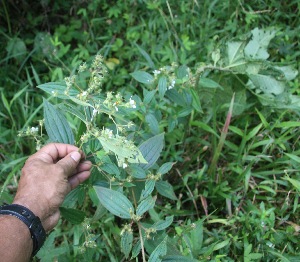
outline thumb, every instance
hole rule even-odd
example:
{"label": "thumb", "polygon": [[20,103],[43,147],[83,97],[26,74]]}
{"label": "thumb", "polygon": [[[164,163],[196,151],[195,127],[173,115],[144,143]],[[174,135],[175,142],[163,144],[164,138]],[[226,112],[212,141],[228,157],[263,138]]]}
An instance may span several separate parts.
{"label": "thumb", "polygon": [[64,171],[66,176],[70,176],[73,175],[74,171],[75,171],[77,166],[79,163],[81,158],[81,154],[77,151],[73,151],[75,152],[72,152],[57,162],[57,164],[61,166],[62,167]]}

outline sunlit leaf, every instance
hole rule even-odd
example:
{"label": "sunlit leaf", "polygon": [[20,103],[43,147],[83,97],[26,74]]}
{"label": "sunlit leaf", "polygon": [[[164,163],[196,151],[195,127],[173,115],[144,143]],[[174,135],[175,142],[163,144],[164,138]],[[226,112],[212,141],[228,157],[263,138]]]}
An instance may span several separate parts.
{"label": "sunlit leaf", "polygon": [[170,184],[166,181],[159,181],[157,182],[156,182],[155,186],[157,190],[161,195],[166,197],[172,200],[177,200],[177,198],[174,192],[172,185]]}
{"label": "sunlit leaf", "polygon": [[131,72],[131,76],[136,80],[141,83],[146,84],[151,84],[154,80],[153,76],[148,73],[144,71],[136,71],[132,73]]}
{"label": "sunlit leaf", "polygon": [[128,199],[128,198],[121,193],[117,191],[99,186],[94,186],[94,188],[101,203],[101,204],[113,214],[117,216],[122,218],[129,219],[131,218],[131,213],[134,209],[132,204]]}
{"label": "sunlit leaf", "polygon": [[163,230],[170,226],[172,224],[173,220],[174,217],[172,216],[168,216],[164,219],[166,220],[161,220],[152,225],[151,228],[155,228],[157,230]]}
{"label": "sunlit leaf", "polygon": [[164,133],[161,133],[161,134],[154,136],[142,143],[139,147],[139,149],[142,154],[144,158],[148,163],[146,164],[140,164],[141,167],[146,170],[150,168],[150,167],[154,165],[159,157],[164,145]]}
{"label": "sunlit leaf", "polygon": [[69,144],[74,144],[75,140],[74,141],[74,136],[72,130],[63,114],[58,110],[50,103],[49,103],[45,98],[43,102],[44,104],[44,109],[45,127],[50,140],[53,142],[57,142]]}
{"label": "sunlit leaf", "polygon": [[148,197],[141,201],[138,206],[136,211],[136,215],[141,216],[150,209],[152,209],[154,206],[156,201],[156,197],[154,197],[148,196]]}
{"label": "sunlit leaf", "polygon": [[125,254],[126,260],[129,256],[130,252],[132,248],[133,237],[133,233],[126,230],[126,231],[122,233],[121,238],[121,248],[122,252]]}
{"label": "sunlit leaf", "polygon": [[168,236],[166,236],[163,240],[154,250],[151,254],[149,258],[148,262],[160,262],[162,261],[162,257],[166,255],[167,251],[167,246],[166,244]]}

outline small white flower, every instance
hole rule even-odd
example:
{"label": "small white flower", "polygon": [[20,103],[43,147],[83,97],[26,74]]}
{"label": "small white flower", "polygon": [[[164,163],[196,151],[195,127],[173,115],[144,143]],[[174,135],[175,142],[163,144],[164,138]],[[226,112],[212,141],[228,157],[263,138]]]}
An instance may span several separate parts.
{"label": "small white flower", "polygon": [[87,94],[87,92],[85,91],[84,92],[83,91],[81,95],[83,96],[86,96]]}
{"label": "small white flower", "polygon": [[38,132],[38,127],[31,127],[30,131],[31,133],[35,133]]}
{"label": "small white flower", "polygon": [[129,166],[125,163],[124,162],[122,166],[123,168],[124,169]]}
{"label": "small white flower", "polygon": [[93,118],[98,112],[98,110],[94,108],[92,114]]}
{"label": "small white flower", "polygon": [[162,72],[159,70],[154,70],[153,72],[154,76],[156,76],[160,74]]}
{"label": "small white flower", "polygon": [[134,100],[130,97],[129,103],[132,108],[136,108],[136,104],[135,100]]}
{"label": "small white flower", "polygon": [[118,111],[118,107],[116,106],[115,105],[115,110]]}

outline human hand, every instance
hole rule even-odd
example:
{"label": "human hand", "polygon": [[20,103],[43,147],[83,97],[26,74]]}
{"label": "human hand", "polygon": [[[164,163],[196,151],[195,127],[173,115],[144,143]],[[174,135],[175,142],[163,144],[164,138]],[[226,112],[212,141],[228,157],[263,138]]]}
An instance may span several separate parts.
{"label": "human hand", "polygon": [[45,146],[28,158],[22,170],[18,188],[13,204],[17,204],[22,205],[28,208],[37,216],[41,219],[45,231],[50,231],[57,223],[60,216],[59,207],[62,203],[65,197],[69,192],[90,177],[90,170],[92,165],[90,161],[79,162],[84,158],[84,155],[76,146],[65,144],[52,143]]}

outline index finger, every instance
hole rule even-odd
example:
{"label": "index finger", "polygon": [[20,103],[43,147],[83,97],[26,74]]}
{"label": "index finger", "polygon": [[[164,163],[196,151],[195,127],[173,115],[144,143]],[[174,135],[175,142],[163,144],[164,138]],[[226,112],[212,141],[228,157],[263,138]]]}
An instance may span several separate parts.
{"label": "index finger", "polygon": [[54,163],[63,158],[70,153],[76,151],[78,151],[81,153],[82,157],[84,157],[84,155],[82,151],[79,151],[79,149],[79,148],[73,145],[68,144],[56,143],[51,143],[41,148],[38,152],[33,155],[34,157],[43,158],[43,161],[50,163]]}

